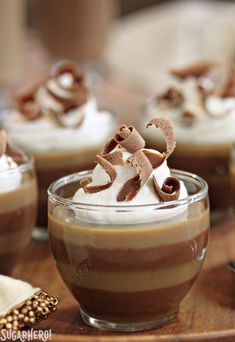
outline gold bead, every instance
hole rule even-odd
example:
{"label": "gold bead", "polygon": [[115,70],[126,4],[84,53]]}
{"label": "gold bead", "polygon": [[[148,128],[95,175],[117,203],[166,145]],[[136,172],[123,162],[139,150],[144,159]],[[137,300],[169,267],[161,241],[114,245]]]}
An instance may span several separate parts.
{"label": "gold bead", "polygon": [[21,311],[21,313],[25,315],[26,314],[28,313],[28,310],[25,306]]}
{"label": "gold bead", "polygon": [[24,314],[22,313],[21,312],[18,316],[18,320],[20,321],[24,319]]}
{"label": "gold bead", "polygon": [[24,317],[24,323],[28,323],[29,321],[29,317],[25,316],[27,317]]}
{"label": "gold bead", "polygon": [[11,316],[7,316],[6,318],[7,322],[11,323],[13,321],[13,317]]}
{"label": "gold bead", "polygon": [[34,324],[35,322],[35,318],[33,317],[32,316],[29,320],[30,324]]}
{"label": "gold bead", "polygon": [[7,322],[5,318],[1,318],[3,319],[0,319],[0,325],[5,325]]}
{"label": "gold bead", "polygon": [[31,300],[27,300],[25,304],[28,306],[29,306],[33,303],[32,302]]}
{"label": "gold bead", "polygon": [[19,310],[15,309],[13,311],[14,316],[15,315],[19,315]]}
{"label": "gold bead", "polygon": [[29,311],[28,316],[30,317],[34,317],[35,315],[33,311]]}
{"label": "gold bead", "polygon": [[42,307],[46,307],[46,306],[45,302],[41,302],[40,305]]}
{"label": "gold bead", "polygon": [[6,325],[6,329],[11,329],[12,328],[12,324],[11,323],[7,323]]}

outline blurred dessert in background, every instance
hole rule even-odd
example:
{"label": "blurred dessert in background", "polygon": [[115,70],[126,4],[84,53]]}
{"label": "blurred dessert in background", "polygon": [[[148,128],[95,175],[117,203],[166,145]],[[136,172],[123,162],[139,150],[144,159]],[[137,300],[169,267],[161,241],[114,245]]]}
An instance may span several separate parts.
{"label": "blurred dessert in background", "polygon": [[116,120],[113,114],[107,111],[99,110],[96,99],[88,89],[84,75],[78,71],[76,65],[69,63],[64,63],[59,65],[48,79],[38,84],[27,93],[20,96],[16,99],[16,108],[3,112],[3,126],[8,132],[13,142],[22,148],[23,150],[32,152],[35,158],[39,187],[39,208],[37,224],[41,227],[47,227],[47,189],[50,183],[57,178],[67,174],[92,168],[95,156],[105,142],[112,134],[116,125]]}
{"label": "blurred dessert in background", "polygon": [[11,146],[4,131],[0,131],[0,273],[6,274],[10,273],[15,263],[23,248],[27,246],[31,238],[31,233],[36,221],[37,199],[37,187],[33,161],[30,157]]}
{"label": "blurred dessert in background", "polygon": [[[167,86],[154,97],[148,100],[141,116],[142,125],[146,123],[159,112],[171,118],[174,122],[178,144],[172,159],[172,164],[174,167],[196,173],[206,179],[209,185],[210,193],[210,202],[213,209],[222,209],[228,207],[231,202],[229,182],[228,167],[231,146],[235,138],[235,70],[233,65],[221,63],[205,61],[185,68],[172,70],[170,79]],[[153,130],[145,130],[143,133],[148,147],[159,148],[164,141],[154,134]]]}

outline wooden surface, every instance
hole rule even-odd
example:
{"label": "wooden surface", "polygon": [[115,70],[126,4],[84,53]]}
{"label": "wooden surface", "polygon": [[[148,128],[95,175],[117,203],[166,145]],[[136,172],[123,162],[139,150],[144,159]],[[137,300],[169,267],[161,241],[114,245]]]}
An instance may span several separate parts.
{"label": "wooden surface", "polygon": [[60,278],[53,260],[48,243],[33,241],[23,255],[18,265],[14,271],[14,276],[30,282],[36,286],[39,286],[60,299],[58,310],[45,321],[38,324],[35,328],[52,328],[53,341],[61,341],[65,342],[76,341],[169,341],[235,341],[235,273],[232,273],[227,267],[227,263],[230,259],[235,258],[235,220],[228,219],[212,227],[210,242],[207,257],[201,273],[192,289],[183,302],[177,319],[169,325],[159,329],[143,333],[127,334],[116,334],[108,332],[104,332],[87,326],[82,322],[78,310],[79,306],[70,294]]}

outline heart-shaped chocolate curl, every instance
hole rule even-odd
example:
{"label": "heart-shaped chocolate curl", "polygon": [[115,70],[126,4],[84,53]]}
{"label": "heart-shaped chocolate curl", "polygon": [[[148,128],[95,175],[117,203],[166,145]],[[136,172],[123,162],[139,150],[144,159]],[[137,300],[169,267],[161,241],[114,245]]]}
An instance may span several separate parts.
{"label": "heart-shaped chocolate curl", "polygon": [[161,189],[159,186],[156,178],[153,174],[153,178],[154,186],[155,190],[159,198],[164,202],[176,200],[179,198],[180,190],[180,182],[178,179],[178,178],[171,176],[165,179],[165,180],[163,184]]}

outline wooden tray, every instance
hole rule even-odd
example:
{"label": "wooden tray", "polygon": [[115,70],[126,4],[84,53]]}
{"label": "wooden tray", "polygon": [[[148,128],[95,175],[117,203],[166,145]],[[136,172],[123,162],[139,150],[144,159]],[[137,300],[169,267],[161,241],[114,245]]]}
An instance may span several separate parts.
{"label": "wooden tray", "polygon": [[61,341],[65,342],[76,341],[100,341],[104,342],[113,341],[215,341],[235,341],[235,275],[227,268],[227,261],[235,257],[235,220],[229,219],[212,227],[210,242],[207,257],[201,273],[192,289],[181,305],[181,309],[178,318],[169,325],[159,329],[141,333],[120,334],[102,331],[86,326],[81,320],[78,309],[78,305],[65,286],[60,278],[53,260],[48,243],[33,241],[23,255],[19,263],[14,271],[14,276],[24,279],[58,297],[60,301],[57,311],[46,320],[38,324],[34,329],[52,329],[53,341]]}

